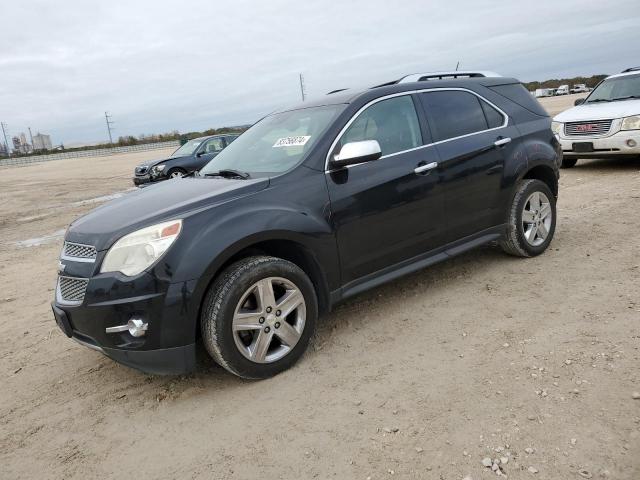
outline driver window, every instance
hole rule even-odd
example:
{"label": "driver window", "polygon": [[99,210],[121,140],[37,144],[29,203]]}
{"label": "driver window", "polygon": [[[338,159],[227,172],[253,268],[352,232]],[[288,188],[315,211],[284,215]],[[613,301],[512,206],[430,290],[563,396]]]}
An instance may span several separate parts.
{"label": "driver window", "polygon": [[337,151],[346,143],[367,140],[377,140],[380,145],[383,156],[418,147],[422,145],[422,137],[419,123],[412,98],[407,95],[380,101],[370,106],[358,116],[344,133],[338,145]]}
{"label": "driver window", "polygon": [[223,148],[223,144],[221,136],[220,138],[215,138],[208,141],[204,148],[204,152],[205,154],[214,153],[220,152]]}

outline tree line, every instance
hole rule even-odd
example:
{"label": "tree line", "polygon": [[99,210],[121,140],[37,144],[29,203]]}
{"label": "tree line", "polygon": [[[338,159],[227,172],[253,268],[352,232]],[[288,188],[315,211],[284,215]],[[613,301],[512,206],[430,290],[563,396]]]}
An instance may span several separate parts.
{"label": "tree line", "polygon": [[[120,136],[117,142],[117,146],[128,146],[141,144],[158,143],[178,140],[183,143],[194,138],[205,136],[224,134],[239,134],[245,131],[250,125],[238,126],[207,129],[201,132],[196,131],[184,133],[181,133],[176,130],[169,133],[159,134],[142,134],[136,137],[131,135],[127,136]],[[107,144],[102,146],[102,148],[107,148],[111,145]]]}
{"label": "tree line", "polygon": [[524,83],[522,84],[530,91],[534,91],[541,88],[557,88],[561,85],[569,85],[570,88],[577,84],[585,84],[588,88],[593,88],[601,81],[609,75],[595,75],[588,77],[579,76],[570,78],[552,79],[541,81],[535,81]]}

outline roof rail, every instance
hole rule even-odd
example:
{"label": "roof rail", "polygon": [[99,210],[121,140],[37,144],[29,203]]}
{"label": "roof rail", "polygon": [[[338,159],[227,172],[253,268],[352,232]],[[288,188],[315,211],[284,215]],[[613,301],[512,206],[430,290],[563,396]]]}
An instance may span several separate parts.
{"label": "roof rail", "polygon": [[440,71],[436,72],[431,72],[411,74],[404,77],[397,81],[397,83],[405,83],[422,81],[433,80],[453,79],[458,78],[473,78],[496,77],[501,77],[502,75],[489,71]]}
{"label": "roof rail", "polygon": [[631,67],[622,71],[621,73],[626,73],[636,71],[640,71],[640,67]]}

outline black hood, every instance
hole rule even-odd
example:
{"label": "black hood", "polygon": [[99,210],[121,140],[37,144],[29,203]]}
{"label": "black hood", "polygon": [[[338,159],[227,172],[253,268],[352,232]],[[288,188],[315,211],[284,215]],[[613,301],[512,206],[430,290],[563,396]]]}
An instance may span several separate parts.
{"label": "black hood", "polygon": [[72,223],[67,231],[66,240],[95,246],[99,250],[109,248],[117,239],[140,228],[174,218],[183,218],[192,212],[204,208],[211,207],[237,197],[251,194],[266,188],[269,183],[269,178],[260,178],[247,180],[214,178],[187,177],[162,182],[152,186],[134,191],[100,206]]}

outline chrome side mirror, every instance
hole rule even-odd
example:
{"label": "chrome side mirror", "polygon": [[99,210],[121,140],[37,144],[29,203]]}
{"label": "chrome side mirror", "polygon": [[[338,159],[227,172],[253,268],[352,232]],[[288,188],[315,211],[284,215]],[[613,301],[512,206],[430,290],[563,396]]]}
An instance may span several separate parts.
{"label": "chrome side mirror", "polygon": [[336,168],[342,168],[354,164],[377,160],[382,156],[381,148],[377,140],[365,140],[367,141],[350,142],[342,146],[340,152],[334,156],[330,163],[331,167]]}

